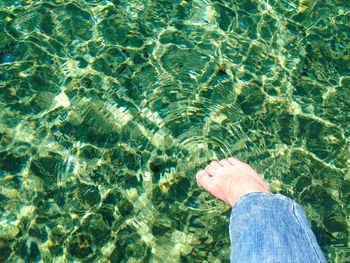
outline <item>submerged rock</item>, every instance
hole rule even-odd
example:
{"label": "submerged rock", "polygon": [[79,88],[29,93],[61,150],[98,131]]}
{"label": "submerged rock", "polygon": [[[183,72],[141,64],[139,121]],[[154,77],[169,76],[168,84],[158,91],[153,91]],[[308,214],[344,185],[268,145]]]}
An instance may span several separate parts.
{"label": "submerged rock", "polygon": [[18,227],[12,224],[10,224],[4,225],[0,224],[0,239],[10,240],[15,239],[15,238],[19,232],[19,231]]}

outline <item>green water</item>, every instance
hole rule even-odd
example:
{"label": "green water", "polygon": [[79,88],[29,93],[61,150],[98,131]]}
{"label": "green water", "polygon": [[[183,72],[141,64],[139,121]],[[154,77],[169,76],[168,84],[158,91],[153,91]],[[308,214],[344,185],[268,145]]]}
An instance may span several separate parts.
{"label": "green water", "polygon": [[284,194],[298,201],[304,208],[322,249],[330,262],[350,262],[350,139],[350,2],[346,0],[237,0],[231,1],[187,0],[117,0],[109,1],[87,0],[24,1],[2,0],[0,4],[0,262],[228,262],[229,250],[228,222],[230,209],[197,187],[193,175],[211,160],[234,156],[250,163],[269,183],[273,191]]}

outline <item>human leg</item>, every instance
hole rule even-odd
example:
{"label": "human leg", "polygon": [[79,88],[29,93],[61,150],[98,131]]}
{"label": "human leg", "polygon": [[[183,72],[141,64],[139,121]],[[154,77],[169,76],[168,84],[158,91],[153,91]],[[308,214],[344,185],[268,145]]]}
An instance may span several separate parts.
{"label": "human leg", "polygon": [[234,158],[230,158],[217,162],[213,162],[204,169],[198,172],[196,176],[198,185],[204,188],[214,196],[222,200],[233,207],[230,220],[231,262],[297,262],[326,262],[322,252],[310,227],[303,211],[297,203],[282,195],[271,193],[267,184],[250,166]]}

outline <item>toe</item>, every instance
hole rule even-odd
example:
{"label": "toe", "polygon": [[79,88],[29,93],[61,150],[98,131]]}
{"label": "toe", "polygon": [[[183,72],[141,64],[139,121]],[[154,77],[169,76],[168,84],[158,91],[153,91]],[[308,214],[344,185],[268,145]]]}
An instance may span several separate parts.
{"label": "toe", "polygon": [[218,171],[218,169],[216,168],[214,168],[210,165],[209,165],[205,168],[205,172],[209,174],[210,176],[214,176]]}
{"label": "toe", "polygon": [[221,167],[221,166],[218,161],[212,161],[209,165],[215,169],[217,169]]}
{"label": "toe", "polygon": [[204,187],[202,188],[208,189],[208,186],[209,188],[211,184],[211,180],[212,180],[210,176],[206,171],[202,170],[196,174],[197,183],[199,187]]}
{"label": "toe", "polygon": [[226,167],[224,166],[229,166],[232,164],[226,159],[219,161],[220,165]]}
{"label": "toe", "polygon": [[239,160],[239,159],[233,157],[229,157],[231,158],[228,158],[228,161],[233,165],[242,167],[245,171],[250,173],[254,174],[256,173],[254,169],[248,164],[244,162]]}
{"label": "toe", "polygon": [[229,157],[231,158],[228,158],[228,161],[233,165],[240,165],[244,163],[242,162],[238,159],[233,157]]}
{"label": "toe", "polygon": [[197,183],[198,181],[198,180],[202,175],[202,174],[206,172],[203,170],[201,170],[197,172],[196,175]]}

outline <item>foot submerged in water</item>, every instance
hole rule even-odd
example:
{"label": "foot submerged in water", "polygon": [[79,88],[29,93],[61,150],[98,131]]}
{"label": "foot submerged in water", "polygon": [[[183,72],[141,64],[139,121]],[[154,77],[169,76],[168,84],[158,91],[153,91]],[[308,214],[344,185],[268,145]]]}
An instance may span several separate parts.
{"label": "foot submerged in water", "polygon": [[268,185],[255,171],[251,166],[235,158],[231,157],[220,161],[213,161],[203,170],[198,171],[196,175],[197,183],[200,187],[202,187],[212,195],[217,198],[218,198],[233,207],[239,198],[244,195],[253,192],[262,192],[271,193]]}

